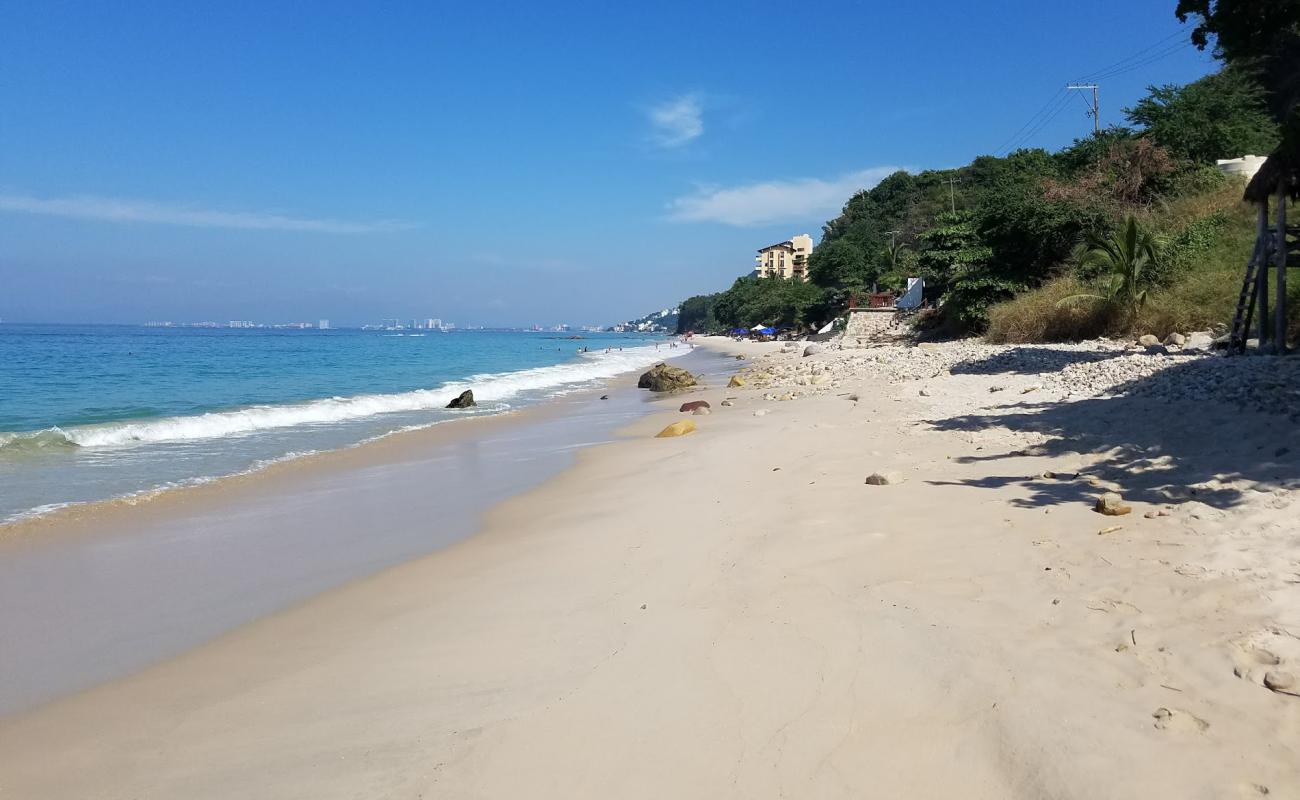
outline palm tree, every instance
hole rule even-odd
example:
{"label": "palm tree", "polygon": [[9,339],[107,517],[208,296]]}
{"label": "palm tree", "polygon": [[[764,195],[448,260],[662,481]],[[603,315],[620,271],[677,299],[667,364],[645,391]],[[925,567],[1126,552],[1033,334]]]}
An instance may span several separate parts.
{"label": "palm tree", "polygon": [[1148,291],[1141,285],[1143,272],[1158,261],[1159,246],[1155,235],[1141,227],[1134,216],[1129,215],[1118,231],[1089,232],[1073,252],[1079,265],[1098,267],[1106,276],[1103,294],[1081,294],[1063,298],[1058,305],[1085,298],[1115,303],[1132,318],[1145,303]]}

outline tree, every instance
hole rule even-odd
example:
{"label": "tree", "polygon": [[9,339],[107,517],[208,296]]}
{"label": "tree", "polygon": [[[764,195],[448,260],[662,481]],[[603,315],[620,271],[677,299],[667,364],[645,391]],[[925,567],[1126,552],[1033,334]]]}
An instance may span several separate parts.
{"label": "tree", "polygon": [[1175,13],[1182,23],[1193,17],[1199,19],[1191,35],[1192,43],[1205,50],[1214,38],[1214,55],[1230,65],[1250,71],[1265,92],[1265,99],[1274,119],[1281,124],[1281,150],[1300,159],[1300,0],[1179,0]]}
{"label": "tree", "polygon": [[826,312],[825,295],[820,287],[800,280],[777,277],[759,277],[750,275],[738,278],[732,287],[717,296],[713,305],[713,312],[718,322],[728,327],[751,327],[757,324],[772,325],[805,325],[819,322]]}
{"label": "tree", "polygon": [[941,214],[935,221],[935,226],[924,232],[918,239],[921,249],[918,255],[918,268],[926,284],[927,292],[941,296],[945,315],[954,328],[964,331],[981,329],[987,322],[987,308],[995,302],[1004,299],[1019,288],[1020,284],[1005,278],[990,267],[991,251],[981,239],[971,211]]}
{"label": "tree", "polygon": [[1233,158],[1248,154],[1268,154],[1279,142],[1279,128],[1268,112],[1263,88],[1242,70],[1229,66],[1216,73],[1181,87],[1170,85],[1149,87],[1147,96],[1125,112],[1130,122],[1143,128],[1145,134],[1177,156],[1203,163],[1212,163],[1219,158]]}
{"label": "tree", "polygon": [[681,302],[676,331],[679,335],[692,331],[709,332],[717,330],[720,326],[714,314],[714,305],[719,295],[715,294],[693,296]]}
{"label": "tree", "polygon": [[1135,136],[1135,132],[1128,128],[1120,126],[1111,126],[1099,132],[1078,139],[1052,156],[1052,160],[1058,165],[1058,174],[1065,178],[1071,178],[1094,167],[1119,145],[1131,141]]}
{"label": "tree", "polygon": [[1081,294],[1063,298],[1058,304],[1063,304],[1081,299],[1092,299],[1115,303],[1132,319],[1146,301],[1145,272],[1157,264],[1158,245],[1154,235],[1141,227],[1134,216],[1129,215],[1118,231],[1089,232],[1075,251],[1081,269],[1092,267],[1100,270],[1103,276],[1104,294]]}
{"label": "tree", "polygon": [[809,257],[808,272],[810,280],[816,285],[830,289],[854,289],[862,287],[867,279],[867,255],[863,248],[851,241],[843,238],[820,244]]}
{"label": "tree", "polygon": [[926,286],[941,294],[958,272],[982,268],[990,259],[991,251],[981,240],[971,213],[966,210],[953,213],[941,214],[935,221],[935,225],[917,237],[920,247],[917,264]]}

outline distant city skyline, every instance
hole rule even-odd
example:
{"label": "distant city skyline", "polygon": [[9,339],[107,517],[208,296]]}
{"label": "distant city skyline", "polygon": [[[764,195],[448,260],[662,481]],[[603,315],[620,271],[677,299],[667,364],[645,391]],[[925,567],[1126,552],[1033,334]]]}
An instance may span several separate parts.
{"label": "distant city skyline", "polygon": [[[412,309],[438,307],[443,317],[492,326],[525,326],[539,319],[624,320],[727,285],[752,270],[755,249],[808,230],[814,237],[850,196],[897,168],[945,168],[997,150],[1067,81],[1145,50],[1160,55],[1101,86],[1101,123],[1116,124],[1149,84],[1186,83],[1215,69],[1210,57],[1188,46],[1171,4],[1102,0],[1089,6],[1087,25],[1106,36],[1064,36],[1080,24],[1076,7],[1017,0],[990,14],[984,6],[947,0],[929,8],[922,31],[912,6],[839,2],[747,5],[742,15],[730,4],[389,4],[383,14],[356,14],[353,5],[326,1],[304,9],[277,4],[212,6],[144,0],[125,9],[88,3],[13,3],[0,30],[5,62],[0,101],[13,112],[0,127],[0,315],[10,321],[134,323],[149,320],[330,320],[345,326]],[[1025,145],[1056,148],[1093,129],[1082,101],[1023,138]],[[754,57],[773,30],[793,32],[778,58]]]}

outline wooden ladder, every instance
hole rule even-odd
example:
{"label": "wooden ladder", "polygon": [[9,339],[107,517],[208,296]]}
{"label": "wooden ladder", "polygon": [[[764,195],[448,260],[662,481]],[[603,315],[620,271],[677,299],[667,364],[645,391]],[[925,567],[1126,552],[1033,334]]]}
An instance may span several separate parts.
{"label": "wooden ladder", "polygon": [[1257,237],[1253,253],[1248,263],[1232,325],[1228,348],[1228,352],[1244,353],[1249,336],[1252,320],[1258,297],[1260,266],[1267,263],[1271,255],[1269,243],[1272,234],[1266,233]]}

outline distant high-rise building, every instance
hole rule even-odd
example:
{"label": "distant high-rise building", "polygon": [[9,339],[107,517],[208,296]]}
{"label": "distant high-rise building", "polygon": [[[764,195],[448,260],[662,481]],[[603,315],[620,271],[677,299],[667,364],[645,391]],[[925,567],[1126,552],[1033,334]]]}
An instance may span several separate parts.
{"label": "distant high-rise building", "polygon": [[330,320],[326,319],[320,319],[318,323],[318,329],[322,330],[326,330],[330,329]]}
{"label": "distant high-rise building", "polygon": [[809,234],[800,234],[788,240],[760,249],[755,259],[755,272],[760,277],[769,277],[796,278],[804,281],[808,281],[807,260],[813,248],[813,243]]}

